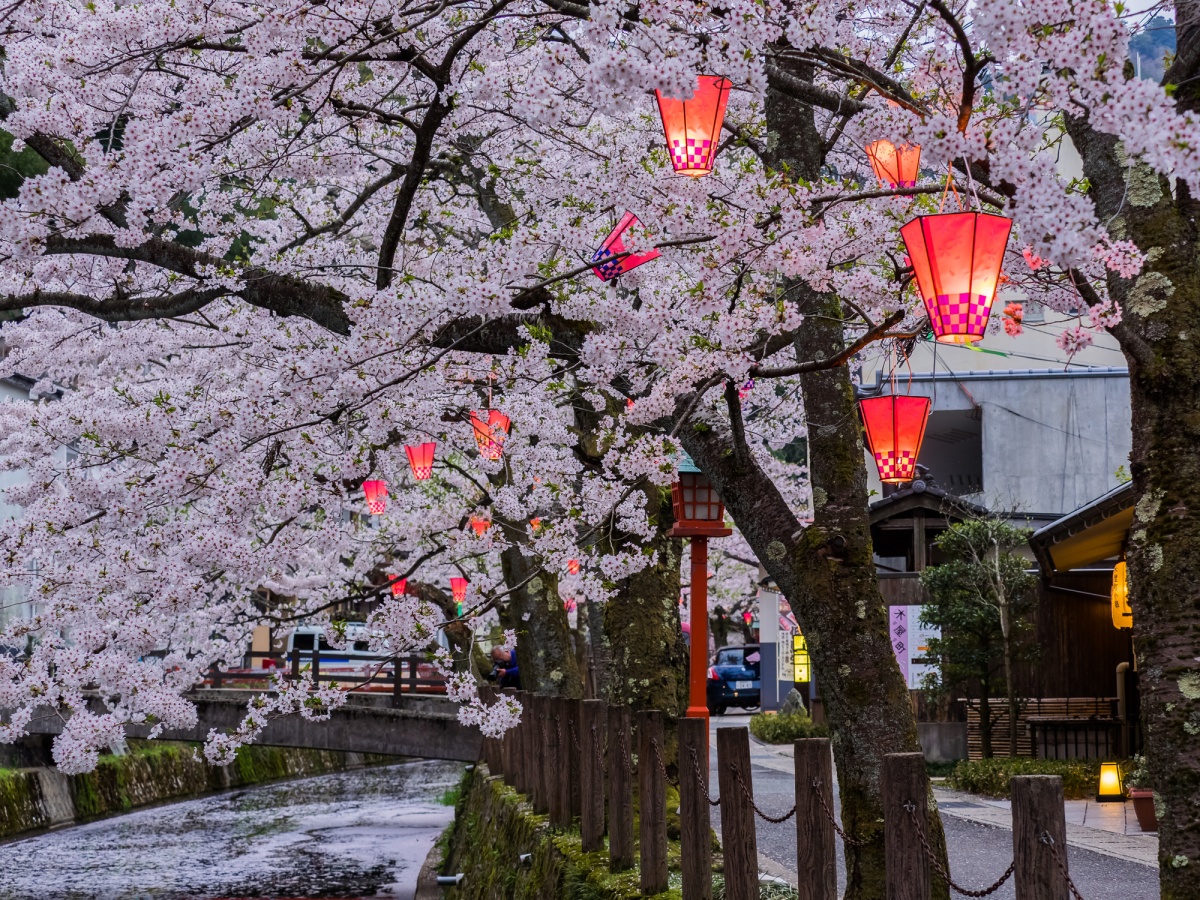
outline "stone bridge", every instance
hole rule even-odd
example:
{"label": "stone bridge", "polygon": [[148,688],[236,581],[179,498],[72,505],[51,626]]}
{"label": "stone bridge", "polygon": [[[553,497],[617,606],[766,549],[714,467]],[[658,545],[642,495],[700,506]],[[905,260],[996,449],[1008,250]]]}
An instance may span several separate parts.
{"label": "stone bridge", "polygon": [[[346,705],[336,710],[328,721],[311,722],[296,714],[273,720],[265,727],[255,744],[383,754],[473,762],[478,758],[481,742],[479,730],[458,723],[455,705],[443,699],[406,698],[400,708],[391,708],[389,697],[351,695]],[[250,692],[242,690],[202,690],[189,695],[198,710],[198,723],[194,728],[166,730],[159,737],[165,740],[204,741],[210,730],[228,731],[236,727],[244,715]],[[46,709],[36,715],[26,730],[33,734],[56,735],[62,732],[64,720],[52,710]],[[129,726],[126,731],[132,738],[144,737],[150,730],[148,726]],[[98,713],[104,711],[97,701],[92,701]]]}

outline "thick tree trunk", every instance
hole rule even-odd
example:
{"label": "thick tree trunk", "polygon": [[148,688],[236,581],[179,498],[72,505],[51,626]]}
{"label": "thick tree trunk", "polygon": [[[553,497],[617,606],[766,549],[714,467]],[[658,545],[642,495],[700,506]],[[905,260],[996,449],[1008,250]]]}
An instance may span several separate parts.
{"label": "thick tree trunk", "polygon": [[[510,592],[507,603],[501,604],[500,617],[503,626],[517,632],[517,653],[522,688],[528,691],[572,698],[582,698],[582,683],[573,648],[567,614],[558,592],[557,578],[541,569],[536,561],[524,555],[518,547],[511,547],[502,552],[501,561],[506,583]],[[499,523],[508,530],[514,526],[508,523]]]}
{"label": "thick tree trunk", "polygon": [[[1113,329],[1130,367],[1133,441],[1130,458],[1137,503],[1127,552],[1146,756],[1158,808],[1161,896],[1166,900],[1200,900],[1200,677],[1200,476],[1200,237],[1197,225],[1200,209],[1184,184],[1171,185],[1139,163],[1124,167],[1116,139],[1095,132],[1079,120],[1067,120],[1070,134],[1081,153],[1097,211],[1115,239],[1132,239],[1149,258],[1141,273],[1131,281],[1109,276],[1109,293],[1122,304],[1123,322]],[[1194,54],[1199,36],[1191,29],[1180,30],[1180,54]],[[1179,94],[1196,94],[1194,84]]]}
{"label": "thick tree trunk", "polygon": [[[844,826],[867,844],[846,847],[847,900],[885,898],[884,855],[880,777],[884,754],[921,751],[910,699],[889,641],[887,613],[879,590],[872,550],[861,431],[848,370],[843,367],[802,377],[802,387],[809,428],[810,468],[814,500],[814,524],[804,529],[772,483],[726,427],[703,425],[681,429],[684,446],[716,486],[736,524],[793,608],[805,636],[831,727]],[[807,294],[804,323],[796,340],[803,359],[835,354],[843,345],[841,311],[835,299]],[[945,845],[940,819],[933,810],[927,827],[935,847]]]}

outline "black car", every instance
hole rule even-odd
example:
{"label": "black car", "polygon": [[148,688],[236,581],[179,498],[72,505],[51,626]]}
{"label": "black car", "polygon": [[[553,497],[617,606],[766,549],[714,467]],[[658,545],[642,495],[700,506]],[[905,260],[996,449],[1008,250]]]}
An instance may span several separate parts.
{"label": "black car", "polygon": [[723,715],[729,706],[755,710],[760,704],[761,680],[761,663],[760,648],[758,644],[721,647],[717,652],[715,662],[708,670],[707,689],[707,703],[710,714]]}

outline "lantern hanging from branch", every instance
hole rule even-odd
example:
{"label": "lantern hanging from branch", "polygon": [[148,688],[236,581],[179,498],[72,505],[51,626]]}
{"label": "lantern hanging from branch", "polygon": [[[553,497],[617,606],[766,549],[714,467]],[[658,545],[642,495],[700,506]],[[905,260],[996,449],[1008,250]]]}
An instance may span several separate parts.
{"label": "lantern hanging from branch", "polygon": [[868,446],[875,460],[881,481],[885,483],[900,483],[912,481],[930,410],[930,398],[898,395],[889,395],[859,400]]}
{"label": "lantern hanging from branch", "polygon": [[458,606],[458,616],[462,614],[462,605],[465,603],[469,584],[467,579],[460,577],[455,577],[450,579],[452,595]]}
{"label": "lantern hanging from branch", "polygon": [[1126,561],[1122,559],[1114,565],[1111,598],[1111,604],[1113,625],[1118,629],[1125,629],[1132,628],[1133,622],[1132,611],[1129,600],[1129,586],[1128,573]]}
{"label": "lantern hanging from branch", "polygon": [[675,523],[670,532],[671,537],[722,537],[732,534],[732,529],[725,527],[723,503],[708,477],[701,472],[687,454],[679,466],[679,480],[672,485],[672,499]]}
{"label": "lantern hanging from branch", "polygon": [[921,149],[919,145],[907,144],[897,147],[888,140],[877,140],[864,148],[873,171],[877,179],[893,188],[914,188],[918,179]]}
{"label": "lantern hanging from branch", "polygon": [[391,592],[394,597],[402,596],[406,593],[407,578],[401,578],[397,579],[394,575],[389,577],[393,579],[391,586]]}
{"label": "lantern hanging from branch", "polygon": [[641,223],[632,212],[626,211],[615,228],[611,231],[593,257],[594,273],[603,281],[608,281],[662,255],[657,248],[639,254],[630,254],[620,258],[615,258],[626,251],[623,235],[630,228],[640,227]]}
{"label": "lantern hanging from branch", "polygon": [[692,98],[687,101],[665,97],[659,90],[655,91],[674,171],[678,174],[696,177],[710,173],[713,167],[731,87],[730,80],[719,76],[700,75]]}
{"label": "lantern hanging from branch", "polygon": [[431,477],[436,447],[436,442],[425,442],[416,446],[405,446],[405,451],[408,458],[413,475],[416,480],[424,480]]}
{"label": "lantern hanging from branch", "polygon": [[511,426],[511,419],[498,410],[487,410],[485,420],[485,411],[472,411],[471,421],[477,446],[482,457],[491,460],[499,460],[503,453],[503,445]]}
{"label": "lantern hanging from branch", "polygon": [[382,515],[386,509],[388,494],[386,481],[380,480],[365,480],[362,486],[368,509],[371,515]]}
{"label": "lantern hanging from branch", "polygon": [[1011,227],[1011,220],[1002,216],[973,212],[957,212],[916,217],[901,228],[901,233],[936,340],[945,343],[970,343],[980,340],[985,334]]}
{"label": "lantern hanging from branch", "polygon": [[572,575],[579,574],[581,567],[579,559],[572,559],[568,561],[568,573]]}
{"label": "lantern hanging from branch", "polygon": [[492,521],[484,516],[472,515],[469,520],[471,528],[475,531],[476,536],[480,537],[491,527]]}

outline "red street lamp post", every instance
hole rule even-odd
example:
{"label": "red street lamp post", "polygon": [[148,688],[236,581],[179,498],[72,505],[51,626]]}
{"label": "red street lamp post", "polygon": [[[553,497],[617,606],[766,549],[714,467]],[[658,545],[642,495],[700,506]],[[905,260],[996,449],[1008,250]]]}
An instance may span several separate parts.
{"label": "red street lamp post", "polygon": [[671,486],[675,523],[670,532],[671,537],[686,537],[690,539],[691,561],[691,605],[689,679],[689,704],[685,716],[707,720],[709,716],[706,697],[708,628],[707,591],[708,567],[708,538],[732,535],[732,529],[725,527],[723,504],[709,480],[688,457],[679,468],[679,480]]}

